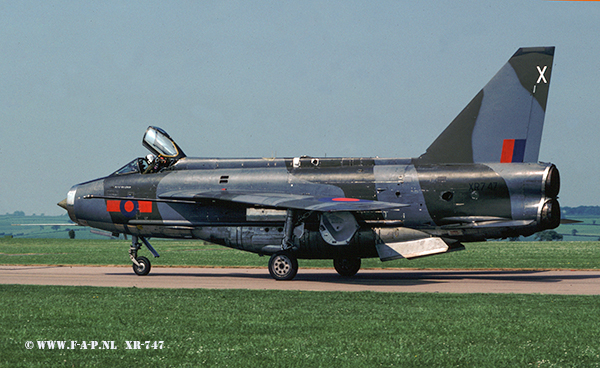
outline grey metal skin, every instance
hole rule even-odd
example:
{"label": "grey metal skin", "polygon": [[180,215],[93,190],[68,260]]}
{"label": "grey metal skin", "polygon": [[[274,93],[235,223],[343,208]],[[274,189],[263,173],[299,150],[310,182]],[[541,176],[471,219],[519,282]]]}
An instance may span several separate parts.
{"label": "grey metal skin", "polygon": [[[301,158],[301,166],[292,168],[292,159],[256,159],[240,160],[196,159],[185,158],[168,170],[160,173],[142,175],[138,173],[115,175],[72,187],[67,206],[71,219],[79,224],[109,231],[149,237],[196,238],[256,253],[270,254],[280,250],[287,207],[259,206],[219,199],[217,194],[260,192],[293,194],[334,198],[352,198],[410,205],[387,210],[352,211],[359,228],[351,242],[343,245],[332,245],[323,240],[319,230],[320,216],[326,212],[298,210],[297,217],[308,216],[301,221],[297,220],[295,226],[304,225],[303,235],[294,237],[295,253],[298,258],[377,257],[375,245],[378,228],[411,228],[436,236],[463,242],[527,235],[558,226],[560,217],[557,200],[557,170],[554,165],[538,163],[504,164],[454,164],[415,166],[407,159],[348,159],[320,158],[315,166],[313,158]],[[152,213],[137,212],[131,217],[120,212],[107,212],[106,197],[151,201]],[[213,197],[168,197],[171,192],[212,193]],[[261,215],[260,208],[271,210]]]}
{"label": "grey metal skin", "polygon": [[[298,258],[334,259],[339,273],[350,277],[359,270],[361,258],[379,257],[383,260],[419,257],[463,249],[462,242],[531,235],[536,232],[557,227],[560,222],[560,211],[557,199],[560,185],[558,170],[553,164],[537,162],[554,48],[521,48],[429,148],[421,157],[410,159],[390,158],[321,158],[303,157],[271,159],[228,159],[188,158],[163,129],[149,127],[142,143],[162,160],[150,163],[138,158],[107,177],[73,186],[61,206],[66,208],[71,219],[80,225],[141,237],[181,238],[200,239],[258,254],[277,255],[269,264],[271,275],[277,279],[291,279],[296,275]],[[130,252],[135,271],[138,245],[136,238]]]}

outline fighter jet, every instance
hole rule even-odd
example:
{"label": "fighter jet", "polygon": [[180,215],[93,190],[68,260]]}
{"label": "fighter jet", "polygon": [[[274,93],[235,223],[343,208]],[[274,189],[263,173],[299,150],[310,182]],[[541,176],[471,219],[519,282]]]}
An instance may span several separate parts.
{"label": "fighter jet", "polygon": [[464,249],[463,243],[496,238],[527,236],[543,230],[556,228],[561,223],[558,197],[560,184],[559,171],[554,164],[538,162],[539,151],[555,47],[520,48],[427,149],[425,153],[415,158],[310,157],[221,159],[188,157],[165,130],[150,125],[141,142],[152,154],[135,159],[108,176],[73,186],[60,204],[76,224],[133,236],[129,254],[135,274],[146,275],[151,270],[150,260],[136,253],[144,244],[156,258],[158,254],[148,241],[149,237],[198,239],[270,257],[267,269],[275,280],[292,280],[298,272],[298,259],[331,259],[339,275],[350,277],[358,272],[363,258],[379,257],[383,261],[404,258],[410,259]]}

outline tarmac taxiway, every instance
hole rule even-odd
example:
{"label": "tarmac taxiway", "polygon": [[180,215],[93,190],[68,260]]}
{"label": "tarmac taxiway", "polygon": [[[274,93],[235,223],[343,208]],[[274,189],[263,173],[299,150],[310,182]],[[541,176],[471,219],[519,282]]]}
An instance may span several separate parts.
{"label": "tarmac taxiway", "polygon": [[172,268],[154,267],[148,276],[136,276],[130,267],[98,266],[0,266],[0,284],[68,285],[75,286],[158,288],[252,289],[273,290],[409,292],[472,293],[498,293],[594,295],[600,295],[600,271],[561,270],[557,271],[485,270],[361,270],[356,276],[349,278],[340,277],[333,269],[300,269],[295,279],[291,281],[274,281],[265,268]]}

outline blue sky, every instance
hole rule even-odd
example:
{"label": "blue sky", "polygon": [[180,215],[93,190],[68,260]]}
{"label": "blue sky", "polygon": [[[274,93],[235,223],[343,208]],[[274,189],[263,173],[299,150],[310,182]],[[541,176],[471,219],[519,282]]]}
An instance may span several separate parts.
{"label": "blue sky", "polygon": [[65,211],[56,206],[73,184],[107,175],[134,158],[147,154],[140,141],[147,125],[165,128],[190,157],[268,157],[313,156],[418,157],[520,46],[557,46],[539,160],[557,164],[562,178],[560,201],[563,206],[600,205],[598,164],[600,55],[600,2],[521,1],[423,1],[413,2],[387,1],[229,1],[25,2],[1,1],[0,6],[0,148],[0,214],[22,210],[29,214],[61,214]]}

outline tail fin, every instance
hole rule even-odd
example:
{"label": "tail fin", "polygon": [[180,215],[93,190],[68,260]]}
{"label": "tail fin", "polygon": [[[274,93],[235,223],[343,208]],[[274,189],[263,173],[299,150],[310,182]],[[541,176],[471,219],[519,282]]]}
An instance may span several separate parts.
{"label": "tail fin", "polygon": [[463,163],[486,162],[537,162],[538,158],[555,47],[533,47],[531,48],[520,48],[431,145],[424,154],[414,161],[418,163]]}

